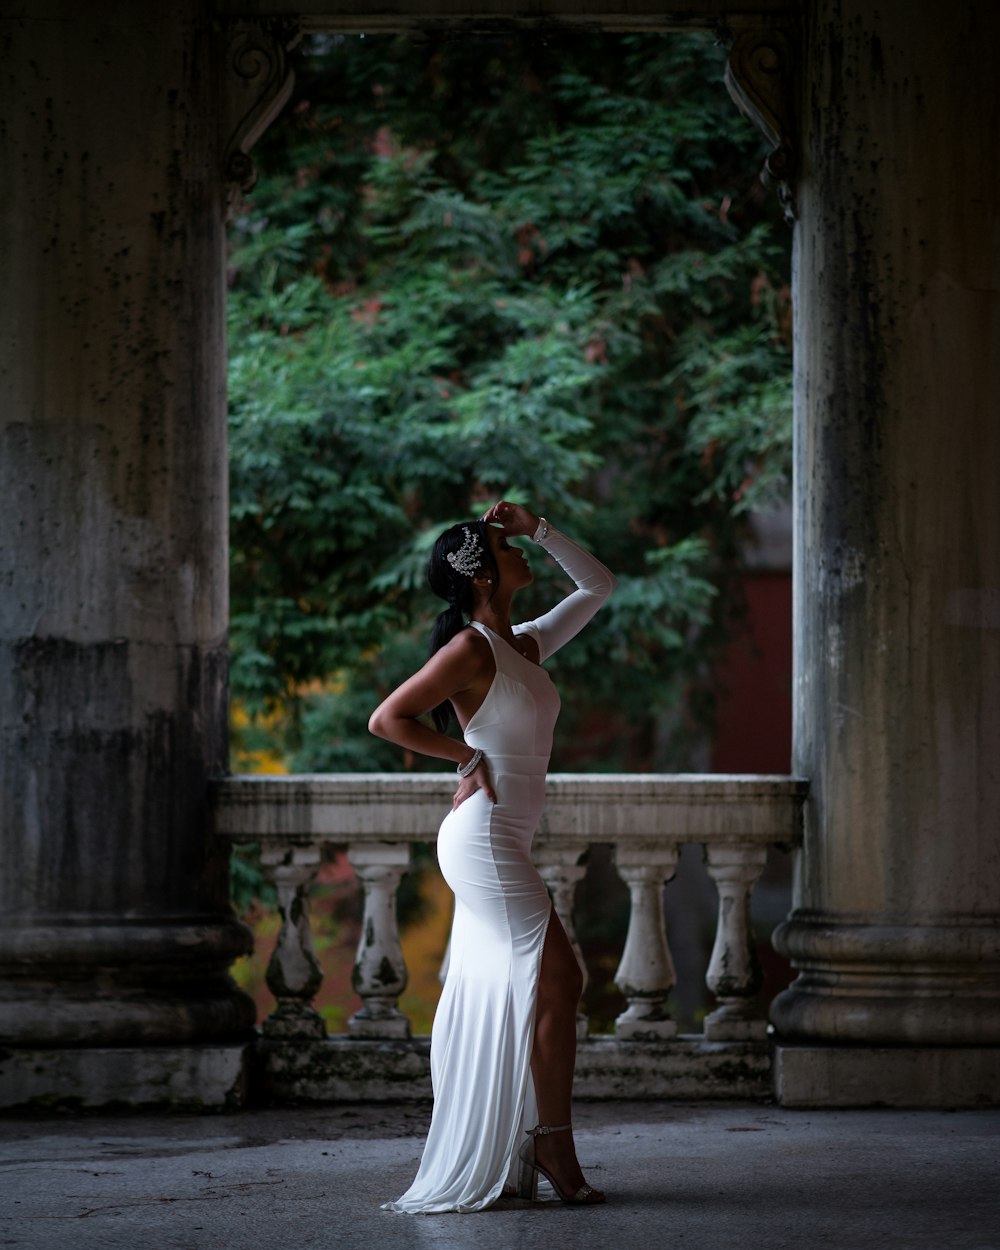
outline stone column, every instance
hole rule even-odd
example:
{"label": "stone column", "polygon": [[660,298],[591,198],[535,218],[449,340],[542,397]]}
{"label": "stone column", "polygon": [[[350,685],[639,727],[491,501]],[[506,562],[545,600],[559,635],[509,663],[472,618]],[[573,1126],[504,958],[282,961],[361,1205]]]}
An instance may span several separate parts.
{"label": "stone column", "polygon": [[352,986],[362,1000],[362,1007],[349,1018],[347,1025],[348,1034],[358,1038],[409,1039],[411,1032],[409,1018],[398,1008],[398,999],[406,987],[408,976],[401,948],[396,907],[397,889],[410,861],[409,843],[364,843],[349,844],[348,857],[363,890],[364,904],[361,932],[352,975]]}
{"label": "stone column", "polygon": [[207,836],[206,779],[227,766],[227,564],[223,184],[217,69],[207,10],[198,0],[140,6],[123,0],[29,0],[3,25],[0,165],[8,174],[0,204],[0,272],[3,276],[0,400],[0,1041],[24,1048],[185,1043],[244,1037],[254,1021],[253,1004],[229,982],[227,967],[250,943],[227,903],[227,853]]}
{"label": "stone column", "polygon": [[940,1104],[1000,1099],[1000,863],[998,804],[1000,729],[1000,168],[996,148],[1000,111],[994,51],[1000,41],[1000,8],[971,2],[820,0],[812,7],[802,68],[802,157],[794,267],[796,334],[796,482],[794,771],[811,779],[792,915],[775,936],[801,973],[771,1007],[778,1038],[778,1095],[784,1102]]}
{"label": "stone column", "polygon": [[266,975],[267,984],[276,999],[276,1008],[262,1023],[262,1034],[269,1039],[313,1039],[326,1037],[326,1029],[322,1018],[312,1005],[312,1000],[322,985],[323,971],[315,950],[310,919],[310,891],[322,860],[321,847],[316,843],[288,847],[279,843],[265,843],[261,849],[260,860],[267,877],[275,886],[281,925]]}
{"label": "stone column", "polygon": [[716,935],[706,976],[707,985],[717,998],[717,1007],[704,1018],[704,1034],[707,1041],[749,1040],[766,1036],[766,1022],[759,1008],[755,1008],[754,997],[760,988],[762,977],[754,946],[750,902],[752,891],[766,865],[768,848],[750,845],[707,844],[704,857],[709,875],[717,886],[719,898]]}
{"label": "stone column", "polygon": [[678,846],[672,842],[627,849],[617,846],[615,858],[617,870],[630,891],[631,906],[625,945],[614,981],[627,1000],[628,1006],[615,1020],[615,1035],[621,1040],[668,1040],[677,1035],[677,1025],[670,1015],[667,1001],[676,976],[666,936],[663,905],[663,887],[675,875],[678,859]]}

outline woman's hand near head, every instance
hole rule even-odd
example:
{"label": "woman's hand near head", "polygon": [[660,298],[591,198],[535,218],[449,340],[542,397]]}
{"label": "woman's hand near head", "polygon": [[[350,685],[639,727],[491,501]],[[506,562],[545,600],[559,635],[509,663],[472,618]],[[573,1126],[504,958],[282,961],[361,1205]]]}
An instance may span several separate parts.
{"label": "woman's hand near head", "polygon": [[539,518],[525,507],[502,499],[496,503],[483,515],[482,520],[488,523],[502,526],[505,536],[510,537],[523,535],[531,537],[538,528]]}

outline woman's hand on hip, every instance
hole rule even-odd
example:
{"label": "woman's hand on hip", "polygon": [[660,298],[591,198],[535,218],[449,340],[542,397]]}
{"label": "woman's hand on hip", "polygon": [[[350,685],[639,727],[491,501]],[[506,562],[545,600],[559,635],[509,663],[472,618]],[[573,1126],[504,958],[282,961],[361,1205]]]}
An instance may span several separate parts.
{"label": "woman's hand on hip", "polygon": [[482,521],[502,526],[505,535],[509,537],[523,535],[531,537],[538,528],[539,518],[524,506],[501,499],[484,514]]}
{"label": "woman's hand on hip", "polygon": [[484,757],[472,773],[461,779],[453,797],[453,811],[480,788],[491,803],[496,803],[496,796],[490,780],[487,764]]}

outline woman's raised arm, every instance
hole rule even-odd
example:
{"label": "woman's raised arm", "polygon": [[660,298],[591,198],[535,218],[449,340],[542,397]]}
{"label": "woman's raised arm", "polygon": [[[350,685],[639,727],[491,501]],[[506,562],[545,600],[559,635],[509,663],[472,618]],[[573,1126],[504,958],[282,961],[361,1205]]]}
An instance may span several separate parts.
{"label": "woman's raised arm", "polygon": [[609,597],[617,583],[614,574],[594,556],[557,530],[541,522],[536,540],[555,559],[578,587],[541,617],[517,626],[515,632],[528,634],[536,639],[539,649],[539,661],[545,660],[583,629]]}
{"label": "woman's raised arm", "polygon": [[617,583],[614,574],[597,558],[539,517],[522,506],[501,500],[484,515],[483,521],[501,525],[508,536],[522,535],[530,537],[552,555],[576,585],[577,589],[541,617],[514,627],[514,633],[527,634],[535,639],[539,649],[539,662],[543,661],[576,635],[589,622],[613,591]]}

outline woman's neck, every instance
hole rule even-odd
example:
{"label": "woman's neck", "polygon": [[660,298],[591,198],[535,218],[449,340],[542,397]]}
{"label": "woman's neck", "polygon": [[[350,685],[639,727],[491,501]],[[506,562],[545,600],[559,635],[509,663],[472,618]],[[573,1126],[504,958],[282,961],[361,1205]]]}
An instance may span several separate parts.
{"label": "woman's neck", "polygon": [[476,605],[471,614],[470,619],[488,626],[492,631],[509,640],[513,639],[513,632],[510,620],[510,598],[500,602],[500,596],[496,595],[494,600]]}

